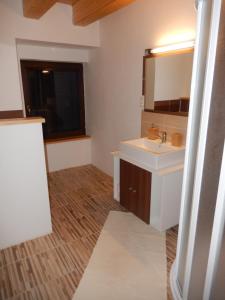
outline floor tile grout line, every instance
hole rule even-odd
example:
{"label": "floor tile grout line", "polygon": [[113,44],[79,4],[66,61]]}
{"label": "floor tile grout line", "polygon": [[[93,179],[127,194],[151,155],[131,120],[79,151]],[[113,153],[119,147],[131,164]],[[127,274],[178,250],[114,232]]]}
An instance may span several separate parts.
{"label": "floor tile grout line", "polygon": [[98,231],[92,233],[81,237],[82,238],[77,239],[73,239],[69,241],[65,242],[66,241],[61,242],[60,240],[60,244],[54,247],[50,248],[46,250],[41,251],[28,256],[26,256],[20,259],[14,261],[10,263],[8,263],[2,266],[0,266],[0,271],[5,268],[5,267],[10,266],[17,263],[25,261],[27,258],[31,258],[36,256],[39,255],[46,253],[50,251],[58,249],[59,247],[67,245],[82,239],[83,238],[88,238],[96,234],[100,234],[99,233]]}
{"label": "floor tile grout line", "polygon": [[[22,292],[15,295],[11,297],[5,298],[5,300],[9,300],[13,299],[12,300],[16,297],[18,297],[26,293],[27,292],[31,291],[31,290],[41,286],[45,286],[50,282],[52,282],[60,279],[61,278],[66,277],[64,276],[68,276],[75,272],[77,270],[75,269],[74,269],[70,271],[66,274],[67,275],[63,274],[59,276],[46,281],[33,286],[34,287],[31,287],[27,289]],[[80,281],[83,275],[84,271],[83,271],[81,275],[82,275],[80,279]],[[77,287],[74,288],[77,289]]]}

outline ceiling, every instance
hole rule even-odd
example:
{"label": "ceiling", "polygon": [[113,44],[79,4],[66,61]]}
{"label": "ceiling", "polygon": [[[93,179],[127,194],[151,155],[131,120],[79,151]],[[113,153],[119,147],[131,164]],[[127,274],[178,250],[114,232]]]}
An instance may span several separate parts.
{"label": "ceiling", "polygon": [[29,18],[38,19],[42,17],[54,4],[58,2],[70,5],[73,12],[73,21],[72,19],[74,25],[79,25],[84,26],[92,23],[106,16],[135,1],[136,0],[23,0],[23,12],[24,16]]}

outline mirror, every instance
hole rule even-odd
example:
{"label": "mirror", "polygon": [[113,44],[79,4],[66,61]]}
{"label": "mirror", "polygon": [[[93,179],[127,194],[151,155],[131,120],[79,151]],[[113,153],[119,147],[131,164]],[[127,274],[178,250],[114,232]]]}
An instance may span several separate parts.
{"label": "mirror", "polygon": [[151,54],[144,56],[143,84],[144,106],[145,111],[150,111],[154,112],[181,115],[188,115],[190,93],[193,58],[193,48],[180,51],[176,51],[160,54]]}

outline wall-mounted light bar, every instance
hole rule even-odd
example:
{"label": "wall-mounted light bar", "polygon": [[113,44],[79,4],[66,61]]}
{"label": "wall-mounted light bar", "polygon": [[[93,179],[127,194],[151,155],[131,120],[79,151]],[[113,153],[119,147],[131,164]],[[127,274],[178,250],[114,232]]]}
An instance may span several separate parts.
{"label": "wall-mounted light bar", "polygon": [[189,41],[185,42],[169,45],[164,46],[152,49],[151,48],[151,53],[154,54],[160,53],[164,53],[172,51],[177,51],[181,50],[190,49],[194,47],[194,41]]}

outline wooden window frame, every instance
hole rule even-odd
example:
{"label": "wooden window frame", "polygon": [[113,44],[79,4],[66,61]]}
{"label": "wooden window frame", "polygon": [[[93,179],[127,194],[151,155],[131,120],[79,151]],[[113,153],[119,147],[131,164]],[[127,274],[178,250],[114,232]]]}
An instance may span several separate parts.
{"label": "wooden window frame", "polygon": [[20,60],[22,80],[23,89],[24,95],[24,99],[26,116],[30,115],[27,109],[30,104],[29,91],[29,86],[28,82],[27,69],[37,69],[41,70],[45,69],[63,71],[78,71],[79,77],[79,84],[80,106],[80,125],[81,129],[72,131],[61,132],[53,133],[49,135],[44,140],[58,139],[62,139],[82,136],[86,135],[85,120],[85,112],[84,93],[83,70],[83,64],[81,63],[54,62],[46,61],[22,60],[21,60]]}

